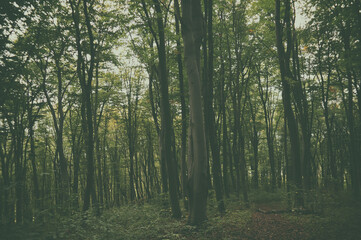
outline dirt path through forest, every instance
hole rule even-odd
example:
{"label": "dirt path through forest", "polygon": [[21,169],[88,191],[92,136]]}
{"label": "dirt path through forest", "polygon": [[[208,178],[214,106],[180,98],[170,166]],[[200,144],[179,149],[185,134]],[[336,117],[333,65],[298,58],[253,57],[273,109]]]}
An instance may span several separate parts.
{"label": "dirt path through forest", "polygon": [[302,226],[289,220],[281,214],[273,213],[269,213],[253,212],[251,221],[247,225],[246,229],[247,235],[251,237],[251,239],[264,240],[269,240],[273,239],[278,240],[309,239],[309,235],[305,232]]}

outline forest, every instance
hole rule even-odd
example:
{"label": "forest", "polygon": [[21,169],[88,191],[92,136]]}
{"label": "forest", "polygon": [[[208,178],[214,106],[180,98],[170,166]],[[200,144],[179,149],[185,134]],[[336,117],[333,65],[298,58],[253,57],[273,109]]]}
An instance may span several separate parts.
{"label": "forest", "polygon": [[356,0],[44,0],[5,0],[0,3],[0,239],[274,239],[361,239],[361,67],[361,2]]}

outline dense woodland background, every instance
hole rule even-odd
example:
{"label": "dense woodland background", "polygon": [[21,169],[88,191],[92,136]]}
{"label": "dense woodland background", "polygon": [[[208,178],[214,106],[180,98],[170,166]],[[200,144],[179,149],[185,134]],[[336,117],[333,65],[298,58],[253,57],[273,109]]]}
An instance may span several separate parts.
{"label": "dense woodland background", "polygon": [[[172,216],[177,219],[187,215],[191,225],[198,225],[207,218],[207,200],[215,203],[221,216],[227,211],[227,199],[234,198],[246,206],[252,205],[252,194],[262,191],[284,194],[288,210],[316,212],[323,203],[321,193],[350,194],[355,202],[360,200],[361,165],[361,3],[357,0],[256,0],[206,0],[202,1],[176,0],[62,0],[10,0],[0,5],[0,221],[2,225],[47,222],[55,216],[65,216],[89,210],[98,217],[110,208],[168,198]],[[303,24],[296,24],[302,13]]]}

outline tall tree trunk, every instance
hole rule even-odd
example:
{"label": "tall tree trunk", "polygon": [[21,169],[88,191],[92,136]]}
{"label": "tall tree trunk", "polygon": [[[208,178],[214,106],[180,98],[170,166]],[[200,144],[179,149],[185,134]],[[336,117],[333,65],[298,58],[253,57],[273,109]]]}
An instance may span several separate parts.
{"label": "tall tree trunk", "polygon": [[162,144],[162,138],[160,129],[158,121],[158,118],[154,101],[153,88],[152,89],[154,74],[155,76],[155,66],[151,66],[149,77],[149,95],[152,112],[152,115],[155,125],[159,141],[160,162],[161,170],[162,188],[162,192],[167,194],[168,190],[168,180],[166,162],[164,151],[165,149],[163,145]]}
{"label": "tall tree trunk", "polygon": [[[226,101],[226,94],[225,87],[226,89],[225,82],[225,66],[222,51],[222,42],[220,44],[221,49],[220,49],[221,71],[220,69],[221,75],[221,97],[220,106],[222,117],[222,144],[223,166],[223,179],[225,195],[228,199],[229,197],[230,190],[229,175],[229,154],[228,145],[229,139],[228,141],[227,126]],[[222,41],[222,37],[221,40]]]}
{"label": "tall tree trunk", "polygon": [[108,124],[109,118],[107,114],[105,117],[104,123],[103,140],[102,146],[103,154],[102,158],[103,162],[103,182],[102,180],[104,187],[103,186],[104,192],[104,196],[105,204],[108,209],[110,200],[109,185],[109,176],[107,160],[107,140],[108,128]]}
{"label": "tall tree trunk", "polygon": [[22,126],[22,115],[19,111],[19,106],[15,112],[13,133],[14,137],[14,150],[15,174],[15,179],[16,183],[15,188],[15,194],[16,200],[15,204],[16,208],[16,223],[20,224],[24,223],[24,184],[25,186],[24,175],[27,169],[24,169],[23,148],[23,144],[24,130]]}
{"label": "tall tree trunk", "polygon": [[84,54],[81,43],[80,20],[80,12],[79,8],[80,2],[75,3],[73,0],[69,0],[72,11],[72,18],[73,18],[76,36],[77,62],[77,73],[81,88],[82,104],[84,104],[85,111],[82,111],[83,124],[83,131],[85,134],[87,169],[87,174],[83,208],[84,211],[88,210],[91,205],[91,201],[98,211],[98,206],[96,196],[94,176],[95,169],[94,168],[94,151],[93,112],[91,98],[93,73],[95,61],[95,53],[94,40],[90,18],[88,10],[88,5],[87,0],[83,0],[83,11],[85,18],[85,23],[87,31],[87,35],[89,42],[89,48],[90,56],[89,67],[86,66],[87,63],[83,55]]}
{"label": "tall tree trunk", "polygon": [[[120,206],[121,198],[121,190],[120,187],[121,181],[120,158],[120,153],[118,156],[118,147],[119,149],[118,142],[118,135],[116,132],[115,140],[114,151],[112,159],[112,166],[114,173],[114,200],[115,206]],[[135,199],[131,199],[132,202]]]}
{"label": "tall tree trunk", "polygon": [[271,108],[270,110],[270,105],[272,105],[268,102],[270,101],[269,92],[268,76],[266,76],[266,87],[264,91],[263,88],[261,81],[260,69],[257,74],[258,74],[258,83],[259,87],[258,87],[262,105],[264,116],[266,128],[266,134],[269,158],[271,170],[271,186],[272,190],[274,190],[276,186],[276,175],[275,164],[274,147],[273,126],[273,114]]}
{"label": "tall tree trunk", "polygon": [[165,35],[163,21],[163,15],[160,4],[159,0],[153,0],[155,8],[157,15],[157,22],[159,38],[158,47],[159,66],[160,72],[160,82],[161,102],[160,106],[161,110],[161,117],[162,145],[165,149],[164,152],[167,163],[168,176],[169,184],[169,189],[170,201],[172,210],[172,214],[174,218],[181,218],[181,212],[179,204],[178,193],[178,179],[177,162],[176,162],[174,150],[172,146],[172,142],[174,137],[173,127],[173,123],[171,113],[169,101],[168,86],[168,78],[166,58],[165,39]]}
{"label": "tall tree trunk", "polygon": [[130,163],[129,176],[129,181],[130,201],[134,201],[136,197],[135,190],[135,186],[134,186],[136,179],[135,180],[134,161],[134,154],[135,156],[134,147],[134,140],[135,142],[134,135],[135,127],[133,127],[132,100],[131,101],[132,95],[132,80],[130,75],[125,77],[129,78],[128,79],[129,83],[128,87],[129,91],[127,95],[128,101],[127,118],[127,132],[128,138],[129,158]]}
{"label": "tall tree trunk", "polygon": [[192,1],[188,0],[182,0],[182,7],[183,19],[182,32],[184,43],[184,54],[189,84],[190,106],[190,130],[192,143],[191,150],[192,154],[188,163],[189,195],[189,222],[194,225],[199,224],[205,220],[206,220],[206,206],[208,190],[207,189],[207,176],[206,147],[205,134],[203,122],[204,122],[202,111],[201,89],[200,84],[201,80],[200,67],[200,48],[202,32],[202,21],[201,4],[199,0]]}
{"label": "tall tree trunk", "polygon": [[180,38],[181,36],[179,22],[180,11],[179,4],[178,0],[175,0],[174,4],[175,6],[175,12],[177,43],[177,59],[178,69],[179,87],[180,91],[181,113],[182,124],[181,141],[181,174],[182,188],[184,205],[187,210],[188,204],[187,197],[188,199],[187,176],[187,167],[186,163],[187,143],[187,108],[185,99],[183,75],[183,66],[182,59]]}
{"label": "tall tree trunk", "polygon": [[[243,126],[241,126],[239,131],[240,131],[239,135],[240,153],[240,167],[241,181],[242,193],[244,201],[248,204],[248,186],[247,182],[248,182],[247,168],[245,154],[245,137],[244,133]],[[242,118],[242,122],[244,122],[243,120]]]}
{"label": "tall tree trunk", "polygon": [[32,178],[33,178],[34,189],[35,203],[35,210],[39,210],[40,204],[40,195],[37,170],[36,162],[35,145],[34,128],[34,124],[37,116],[33,116],[33,111],[32,107],[28,106],[28,126],[30,141],[30,150],[29,157],[31,162],[33,174]]}
{"label": "tall tree trunk", "polygon": [[255,188],[258,189],[259,182],[258,181],[259,176],[258,169],[258,154],[259,138],[258,134],[259,132],[256,125],[256,108],[253,108],[253,106],[251,100],[252,99],[249,99],[250,109],[251,113],[252,125],[251,142],[253,150],[253,154],[254,162],[253,169],[252,169],[254,172],[252,177],[252,181]]}
{"label": "tall tree trunk", "polygon": [[[291,90],[293,90],[295,100],[300,117],[301,128],[303,144],[303,164],[302,173],[304,181],[304,185],[305,189],[310,190],[313,182],[312,179],[312,168],[311,161],[312,163],[311,142],[311,137],[308,108],[308,103],[305,92],[303,88],[301,80],[300,67],[298,52],[299,51],[297,39],[296,31],[294,27],[294,20],[293,18],[292,27],[292,34],[291,30],[287,30],[287,44],[290,44],[292,48],[293,72],[293,77],[296,81],[296,82]],[[289,12],[290,10],[288,4],[286,6],[286,11]],[[287,23],[287,28],[291,28],[291,23]]]}
{"label": "tall tree trunk", "polygon": [[[319,76],[321,83],[321,91],[323,110],[325,121],[326,127],[327,149],[327,159],[330,166],[332,182],[334,181],[333,187],[337,190],[337,186],[338,180],[336,162],[336,157],[333,149],[332,136],[332,130],[330,124],[329,103],[329,93],[330,87],[331,73],[332,67],[330,62],[328,63],[327,70],[327,79],[325,83],[323,69],[323,60],[321,60],[321,52],[322,46],[318,39],[319,45],[319,52],[317,53],[318,67]],[[329,183],[328,177],[326,175],[326,185],[330,184]],[[329,50],[328,52],[328,58],[329,56]]]}
{"label": "tall tree trunk", "polygon": [[207,57],[207,51],[206,44],[205,40],[203,45],[204,59],[204,83],[203,87],[204,113],[205,121],[206,135],[210,144],[212,155],[212,170],[218,208],[218,209],[222,215],[225,211],[225,208],[223,198],[223,189],[219,147],[217,140],[217,137],[215,123],[215,116],[213,108],[213,20],[213,4],[212,0],[206,0],[205,8],[207,20],[207,33],[205,37],[208,41],[208,60]]}
{"label": "tall tree trunk", "polygon": [[64,152],[63,136],[64,122],[65,118],[63,110],[63,103],[62,105],[63,98],[62,73],[62,69],[60,65],[60,56],[57,56],[55,60],[57,70],[58,86],[57,98],[58,104],[58,128],[56,141],[57,141],[58,152],[59,156],[60,174],[60,197],[62,204],[67,204],[69,192],[69,185],[68,176],[67,161]]}
{"label": "tall tree trunk", "polygon": [[[292,75],[290,71],[289,65],[290,43],[287,44],[287,52],[285,52],[283,43],[282,38],[282,27],[280,18],[281,16],[281,7],[280,0],[276,0],[276,12],[275,16],[276,30],[276,42],[279,61],[281,76],[283,105],[289,131],[289,135],[291,144],[291,148],[293,164],[293,171],[294,175],[292,179],[294,180],[294,184],[297,188],[295,192],[295,207],[303,207],[303,200],[301,167],[300,150],[299,136],[297,123],[294,114],[292,106],[291,97],[291,93],[290,82],[292,79]],[[290,13],[290,1],[286,0],[286,9],[285,14],[286,26],[287,26],[286,30],[290,31],[289,15]]]}
{"label": "tall tree trunk", "polygon": [[[3,190],[2,194],[3,198],[3,203],[2,210],[5,221],[5,223],[10,223],[14,220],[10,217],[11,215],[9,200],[10,190],[11,186],[9,170],[9,166],[10,158],[9,160],[10,153],[13,151],[9,150],[11,152],[9,153],[7,151],[7,141],[4,141],[4,143],[1,142],[0,149],[1,172],[2,173],[3,181]],[[7,136],[8,135],[4,135],[5,140]]]}
{"label": "tall tree trunk", "polygon": [[99,131],[99,127],[103,109],[101,109],[99,115],[99,120],[97,115],[99,106],[99,98],[98,94],[99,90],[99,62],[98,60],[96,64],[95,81],[96,79],[95,88],[95,92],[94,113],[94,117],[93,115],[94,123],[94,134],[95,148],[95,152],[97,163],[97,179],[98,197],[98,201],[102,207],[103,204],[103,191],[102,174],[101,157],[100,146]]}
{"label": "tall tree trunk", "polygon": [[341,34],[344,45],[346,65],[347,88],[348,92],[347,99],[347,106],[346,111],[347,123],[349,134],[349,140],[350,162],[350,170],[352,187],[352,191],[355,198],[360,198],[360,186],[359,163],[358,148],[356,136],[356,130],[354,122],[354,116],[353,112],[354,108],[353,95],[353,80],[351,72],[352,71],[352,67],[350,63],[351,56],[350,35],[351,32],[350,27],[350,23],[346,20],[346,26],[342,30]]}
{"label": "tall tree trunk", "polygon": [[56,147],[55,156],[59,161],[60,168],[59,185],[59,190],[57,190],[56,199],[60,200],[60,204],[64,204],[68,201],[69,193],[69,186],[68,177],[67,162],[64,154],[63,133],[63,127],[65,118],[63,110],[63,103],[62,105],[63,97],[63,92],[64,90],[62,84],[63,81],[62,76],[62,69],[60,65],[60,57],[63,51],[63,48],[60,52],[55,54],[55,61],[57,81],[57,115],[56,110],[53,105],[46,86],[47,74],[47,61],[44,65],[43,60],[39,60],[38,65],[40,69],[42,76],[42,87],[44,92],[48,107],[49,107],[53,122],[56,136]]}
{"label": "tall tree trunk", "polygon": [[[70,113],[69,120],[70,122],[71,140],[73,163],[73,176],[72,195],[73,193],[72,200],[72,207],[76,210],[78,210],[79,206],[79,193],[78,195],[79,175],[80,161],[82,150],[81,139],[82,141],[82,131],[78,132],[78,127],[75,125],[76,123],[73,124],[73,120],[76,117],[72,115],[72,111],[70,109],[69,115]],[[85,111],[84,108],[83,104],[81,106],[81,110],[79,111]]]}

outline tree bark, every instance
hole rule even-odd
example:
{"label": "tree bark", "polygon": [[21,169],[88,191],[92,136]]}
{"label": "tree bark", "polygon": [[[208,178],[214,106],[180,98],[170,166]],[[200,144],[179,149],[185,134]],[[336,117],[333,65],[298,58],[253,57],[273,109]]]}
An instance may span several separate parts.
{"label": "tree bark", "polygon": [[182,57],[181,50],[181,44],[180,39],[181,35],[179,23],[180,11],[179,4],[178,0],[175,0],[174,4],[175,6],[175,13],[177,42],[177,60],[178,68],[179,88],[180,92],[181,112],[182,125],[181,140],[181,175],[182,187],[184,206],[187,210],[188,206],[188,203],[187,198],[188,198],[187,177],[187,167],[186,163],[187,143],[187,108],[185,98],[184,82]]}
{"label": "tree bark", "polygon": [[[205,128],[208,129],[206,133],[208,136],[212,154],[212,170],[218,208],[218,209],[222,215],[225,211],[225,208],[223,198],[223,188],[221,168],[220,159],[220,153],[219,146],[217,141],[217,137],[215,123],[215,116],[213,108],[213,20],[213,4],[212,0],[207,0],[205,11],[208,11],[207,18],[207,34],[206,36],[208,41],[208,61],[204,63],[209,63],[205,67],[205,71],[204,92],[203,96],[204,100],[204,104]],[[203,50],[205,53],[207,50],[205,47]]]}
{"label": "tree bark", "polygon": [[161,110],[161,127],[162,145],[165,149],[164,150],[165,158],[167,162],[168,177],[169,183],[169,189],[170,201],[172,210],[172,214],[174,218],[181,218],[181,212],[178,197],[178,176],[177,165],[175,157],[174,150],[172,146],[174,136],[173,127],[173,123],[170,109],[168,89],[168,78],[166,58],[165,40],[165,36],[162,11],[158,0],[153,0],[155,8],[157,15],[157,22],[159,38],[158,47],[159,66],[160,72],[160,82],[161,102],[160,106]]}
{"label": "tree bark", "polygon": [[359,157],[359,153],[357,144],[356,131],[357,131],[355,126],[354,119],[353,109],[354,104],[353,99],[353,78],[351,73],[352,69],[350,62],[351,57],[350,34],[351,30],[350,29],[350,25],[349,21],[346,21],[346,25],[341,31],[341,36],[343,41],[344,47],[344,55],[346,62],[346,66],[347,88],[348,92],[347,99],[346,118],[347,116],[347,125],[349,133],[349,140],[350,162],[350,170],[352,187],[352,191],[355,198],[360,198],[360,192]]}
{"label": "tree bark", "polygon": [[89,39],[89,49],[90,55],[89,68],[86,67],[87,62],[85,60],[83,54],[84,54],[81,43],[80,20],[80,15],[79,6],[80,2],[74,3],[73,0],[69,0],[72,11],[72,18],[73,18],[76,36],[77,62],[77,73],[81,88],[82,104],[84,104],[85,111],[82,111],[83,124],[83,131],[85,135],[87,167],[87,177],[84,198],[83,211],[89,210],[91,202],[98,210],[98,206],[96,197],[94,177],[94,145],[93,122],[93,114],[91,98],[93,73],[95,61],[95,53],[94,40],[90,18],[88,10],[88,5],[87,0],[83,0],[83,10],[85,18],[85,23],[87,31],[87,36]]}
{"label": "tree bark", "polygon": [[200,48],[202,32],[202,21],[201,4],[199,0],[192,1],[188,0],[183,0],[182,3],[183,23],[182,28],[182,34],[184,42],[184,55],[189,85],[190,107],[190,129],[192,142],[192,157],[189,158],[188,166],[189,194],[189,223],[195,225],[199,224],[205,220],[206,220],[206,206],[208,190],[207,189],[207,157],[203,115],[202,110],[201,88],[200,84],[201,80],[200,67]]}
{"label": "tree bark", "polygon": [[263,87],[264,86],[262,86],[260,73],[258,70],[258,83],[259,87],[258,87],[262,105],[264,116],[266,128],[266,134],[269,158],[271,170],[271,186],[272,190],[274,190],[276,186],[276,175],[275,164],[274,147],[273,126],[273,114],[271,109],[269,109],[271,104],[269,102],[270,100],[269,95],[268,80],[268,76],[266,76],[266,88],[264,92]]}
{"label": "tree bark", "polygon": [[[289,52],[290,43],[287,44],[287,52],[285,52],[283,43],[282,38],[282,27],[280,19],[281,15],[280,7],[281,8],[280,0],[276,0],[276,12],[275,16],[276,30],[276,43],[281,75],[283,104],[285,116],[289,130],[289,134],[291,145],[292,158],[293,162],[293,182],[296,188],[295,195],[295,207],[303,207],[303,193],[301,169],[300,148],[298,128],[297,124],[292,107],[291,96],[290,82],[292,79],[292,74],[290,73],[289,62],[289,58],[290,50]],[[289,21],[290,1],[286,0],[286,5],[285,18],[287,27],[286,31],[290,31]]]}

